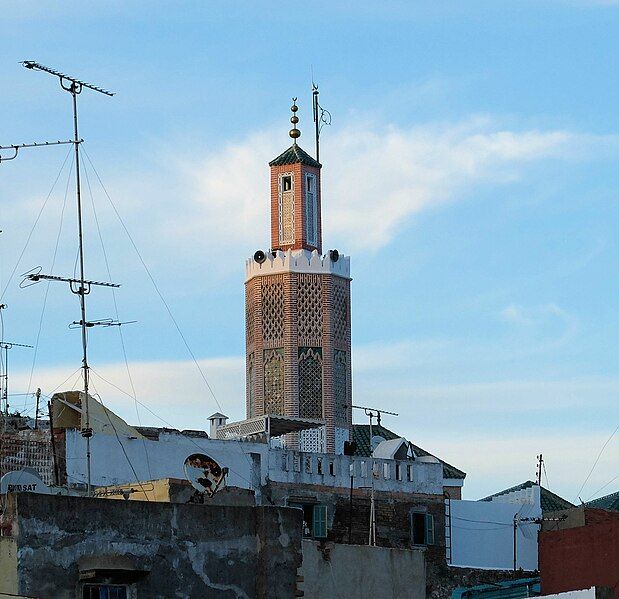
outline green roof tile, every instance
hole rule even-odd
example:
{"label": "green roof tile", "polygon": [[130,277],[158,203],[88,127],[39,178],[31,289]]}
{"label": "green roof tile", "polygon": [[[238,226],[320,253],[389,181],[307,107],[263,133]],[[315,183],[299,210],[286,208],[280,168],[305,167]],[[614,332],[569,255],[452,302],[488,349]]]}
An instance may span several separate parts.
{"label": "green roof tile", "polygon": [[[370,442],[369,425],[353,424],[352,429],[352,439],[357,445],[356,455],[369,457],[371,453],[370,446]],[[463,479],[466,477],[466,473],[447,463],[437,458],[443,464],[443,478]],[[371,432],[375,436],[380,436],[387,440],[389,440],[402,437],[381,425],[374,425]],[[420,457],[427,456],[437,457],[418,446],[410,444],[415,455]]]}
{"label": "green roof tile", "polygon": [[585,506],[598,509],[612,510],[619,511],[619,491],[618,491],[591,501],[587,502]]}
{"label": "green roof tile", "polygon": [[293,144],[293,145],[269,163],[269,166],[276,166],[300,163],[317,168],[321,168],[321,164],[306,152],[297,144]]}

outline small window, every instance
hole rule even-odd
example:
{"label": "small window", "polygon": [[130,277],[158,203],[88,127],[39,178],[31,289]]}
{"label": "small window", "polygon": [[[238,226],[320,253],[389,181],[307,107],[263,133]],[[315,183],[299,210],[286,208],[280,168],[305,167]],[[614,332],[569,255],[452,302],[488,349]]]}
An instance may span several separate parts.
{"label": "small window", "polygon": [[313,176],[307,176],[306,180],[307,190],[309,192],[313,192],[314,190],[314,180]]}
{"label": "small window", "polygon": [[127,587],[123,585],[93,584],[84,584],[82,590],[82,599],[128,599]]}
{"label": "small window", "polygon": [[323,505],[307,504],[301,505],[303,512],[303,536],[310,538],[327,538],[327,506]]}
{"label": "small window", "polygon": [[433,515],[421,512],[413,512],[411,516],[412,539],[413,545],[434,545],[434,520]]}
{"label": "small window", "polygon": [[289,176],[284,176],[282,179],[282,191],[287,192],[285,191],[290,191],[292,187],[292,178]]}

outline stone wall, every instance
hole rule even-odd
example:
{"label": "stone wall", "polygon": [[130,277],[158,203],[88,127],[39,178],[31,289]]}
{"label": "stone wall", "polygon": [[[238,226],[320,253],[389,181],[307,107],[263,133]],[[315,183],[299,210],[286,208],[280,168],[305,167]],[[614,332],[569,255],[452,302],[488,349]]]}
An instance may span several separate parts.
{"label": "stone wall", "polygon": [[40,599],[73,599],[79,589],[80,577],[90,582],[110,580],[133,584],[137,595],[155,599],[175,597],[192,598],[215,597],[243,599],[293,597],[296,591],[297,568],[301,565],[301,514],[299,510],[270,507],[236,507],[168,504],[149,502],[110,501],[75,497],[24,494],[9,496],[5,517],[11,522],[11,541],[17,551],[17,588],[0,590],[34,596]]}

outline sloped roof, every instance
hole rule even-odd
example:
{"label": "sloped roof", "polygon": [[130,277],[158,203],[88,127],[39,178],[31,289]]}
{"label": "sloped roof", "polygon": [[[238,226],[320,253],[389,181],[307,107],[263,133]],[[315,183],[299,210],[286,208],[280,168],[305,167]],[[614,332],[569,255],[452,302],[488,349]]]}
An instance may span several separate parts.
{"label": "sloped roof", "polygon": [[[369,425],[361,424],[353,424],[352,429],[352,439],[357,445],[356,455],[369,457],[371,453],[370,446],[370,442]],[[467,474],[416,445],[411,442],[411,446],[415,455],[420,457],[427,456],[435,457],[443,464],[443,478],[464,479]],[[371,428],[373,436],[380,436],[387,440],[400,438],[400,436],[381,425],[375,425]]]}
{"label": "sloped roof", "polygon": [[619,511],[619,491],[607,495],[588,502],[586,504],[587,507],[609,510],[614,510]]}
{"label": "sloped roof", "polygon": [[[569,509],[575,507],[573,504],[545,488],[541,485],[540,490],[540,497],[542,513]],[[531,487],[536,484],[532,481],[528,481],[488,496],[479,501],[490,501],[494,498],[513,492],[523,490]]]}
{"label": "sloped roof", "polygon": [[299,163],[318,168],[321,168],[321,164],[306,152],[297,144],[294,144],[268,164],[271,166],[276,166]]}

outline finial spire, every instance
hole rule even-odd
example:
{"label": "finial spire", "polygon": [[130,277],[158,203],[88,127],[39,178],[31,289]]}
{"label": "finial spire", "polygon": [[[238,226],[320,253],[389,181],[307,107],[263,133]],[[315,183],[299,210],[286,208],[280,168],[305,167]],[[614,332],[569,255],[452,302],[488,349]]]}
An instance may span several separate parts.
{"label": "finial spire", "polygon": [[293,125],[293,127],[289,132],[290,137],[292,138],[295,145],[296,145],[296,140],[301,136],[301,132],[296,126],[299,121],[299,119],[296,114],[298,108],[296,104],[297,99],[295,96],[293,99],[292,97],[293,105],[291,106],[292,116],[290,120]]}

